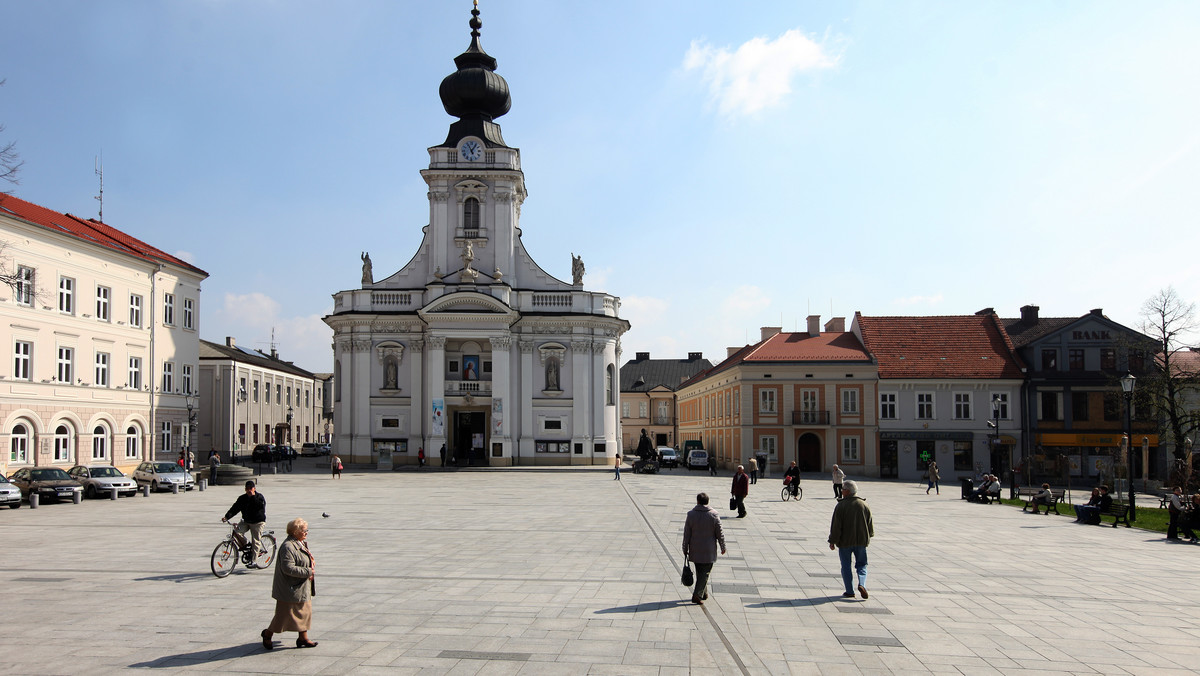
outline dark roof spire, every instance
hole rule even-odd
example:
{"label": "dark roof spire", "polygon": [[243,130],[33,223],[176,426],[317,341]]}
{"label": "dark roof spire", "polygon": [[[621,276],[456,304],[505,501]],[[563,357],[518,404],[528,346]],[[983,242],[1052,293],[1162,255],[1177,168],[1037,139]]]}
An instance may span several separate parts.
{"label": "dark roof spire", "polygon": [[497,66],[496,60],[484,51],[480,42],[480,30],[482,23],[479,17],[478,0],[475,0],[469,25],[471,29],[471,42],[467,50],[454,59],[458,70],[448,76],[442,81],[439,92],[445,111],[461,119],[451,125],[450,132],[443,146],[455,146],[464,136],[476,136],[482,138],[490,146],[506,147],[497,124],[493,120],[507,113],[512,105],[506,80],[494,72]]}

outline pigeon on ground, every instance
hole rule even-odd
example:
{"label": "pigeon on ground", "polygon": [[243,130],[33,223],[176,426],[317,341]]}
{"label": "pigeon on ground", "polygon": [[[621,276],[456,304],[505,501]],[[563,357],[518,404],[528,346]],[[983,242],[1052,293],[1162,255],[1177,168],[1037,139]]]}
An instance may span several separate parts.
{"label": "pigeon on ground", "polygon": [[330,517],[330,514],[323,512],[321,517],[328,518]]}

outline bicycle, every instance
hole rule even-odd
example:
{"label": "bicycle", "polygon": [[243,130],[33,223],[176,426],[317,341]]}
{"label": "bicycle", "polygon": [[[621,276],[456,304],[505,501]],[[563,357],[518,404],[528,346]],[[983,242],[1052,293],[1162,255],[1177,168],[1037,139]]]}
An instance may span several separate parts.
{"label": "bicycle", "polygon": [[798,481],[794,488],[796,493],[793,495],[793,487],[786,481],[781,492],[781,499],[786,502],[793,499],[798,501],[802,499],[803,495],[803,490]]}
{"label": "bicycle", "polygon": [[257,557],[257,561],[253,561],[253,546],[251,540],[237,531],[239,523],[230,523],[231,531],[229,535],[217,545],[212,554],[211,561],[211,571],[217,578],[224,578],[231,573],[240,559],[244,565],[249,567],[252,561],[258,564],[258,568],[265,568],[274,562],[277,549],[277,545],[273,530],[263,533],[260,540],[263,549]]}

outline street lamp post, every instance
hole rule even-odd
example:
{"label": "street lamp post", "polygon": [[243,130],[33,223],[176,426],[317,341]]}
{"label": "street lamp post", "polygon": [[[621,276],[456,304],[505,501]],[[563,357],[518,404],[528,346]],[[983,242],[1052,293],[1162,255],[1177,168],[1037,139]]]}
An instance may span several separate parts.
{"label": "street lamp post", "polygon": [[[1120,380],[1125,402],[1125,439],[1132,440],[1132,400],[1136,377],[1131,373],[1127,372]],[[1134,462],[1131,444],[1126,443],[1127,467],[1129,520],[1136,521],[1136,512],[1133,481],[1134,477]]]}
{"label": "street lamp post", "polygon": [[[1000,394],[993,394],[991,400],[991,404],[993,420],[988,422],[992,436],[990,446],[993,452],[997,451],[1000,447],[999,419],[1002,400]],[[1009,465],[1010,485],[1010,499],[1015,499],[1016,495],[1016,474],[1010,449]]]}
{"label": "street lamp post", "polygon": [[196,425],[197,415],[196,410],[198,402],[198,393],[189,392],[185,394],[185,404],[187,412],[188,426],[187,444],[185,446],[184,463],[185,471],[190,472],[192,469],[192,452],[193,440],[196,430]]}

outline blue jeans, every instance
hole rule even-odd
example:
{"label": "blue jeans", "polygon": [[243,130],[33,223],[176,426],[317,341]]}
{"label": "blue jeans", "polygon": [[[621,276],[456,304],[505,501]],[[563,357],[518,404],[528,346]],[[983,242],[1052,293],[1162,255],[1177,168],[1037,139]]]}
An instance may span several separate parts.
{"label": "blue jeans", "polygon": [[851,556],[854,556],[854,567],[857,574],[858,585],[865,587],[867,576],[867,546],[852,546],[850,547],[839,547],[838,552],[841,564],[841,573],[847,594],[854,594],[853,577],[851,571]]}

